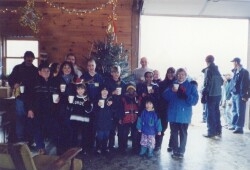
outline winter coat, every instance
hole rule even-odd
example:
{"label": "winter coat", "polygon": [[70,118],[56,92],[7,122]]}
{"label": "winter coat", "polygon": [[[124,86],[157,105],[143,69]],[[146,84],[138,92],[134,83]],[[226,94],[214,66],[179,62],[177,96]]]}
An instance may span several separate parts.
{"label": "winter coat", "polygon": [[233,69],[232,71],[234,74],[232,81],[231,79],[232,83],[231,81],[232,88],[231,92],[233,92],[233,94],[240,94],[241,98],[243,98],[248,99],[250,96],[249,92],[250,93],[249,89],[250,85],[249,77],[249,73],[246,69],[242,68],[237,72],[237,69]]}
{"label": "winter coat", "polygon": [[172,87],[165,90],[163,94],[163,98],[168,102],[168,111],[167,109],[168,116],[168,120],[169,122],[182,123],[189,123],[191,122],[192,112],[192,106],[196,105],[198,101],[199,98],[197,88],[193,85],[187,80],[180,84],[177,92],[173,92],[172,89]]}
{"label": "winter coat", "polygon": [[101,75],[97,73],[93,76],[90,75],[89,72],[85,72],[81,77],[84,81],[85,82],[87,87],[88,95],[91,101],[93,101],[97,98],[100,93],[100,89],[102,86],[104,82],[104,81]]}
{"label": "winter coat", "polygon": [[205,73],[204,82],[204,86],[203,84],[204,89],[202,90],[202,94],[208,94],[208,96],[220,96],[222,94],[222,90],[221,87],[223,84],[223,80],[217,66],[213,63],[211,63],[208,67],[204,69],[204,75]]}
{"label": "winter coat", "polygon": [[141,114],[137,121],[137,125],[136,126],[139,131],[140,129],[142,133],[146,135],[156,135],[157,133],[162,131],[162,127],[160,119],[158,117],[156,112],[154,111],[148,111],[145,109],[144,109]]}
{"label": "winter coat", "polygon": [[89,100],[87,96],[80,96],[76,95],[74,98],[73,103],[68,105],[67,109],[69,114],[70,114],[70,120],[73,120],[88,123],[92,121],[93,119],[92,111],[93,107],[93,105]]}
{"label": "winter coat", "polygon": [[[97,100],[94,102],[94,106],[95,120],[94,118],[95,123],[95,127],[98,132],[98,130],[102,131],[107,130],[111,130],[113,126],[113,112],[112,110],[113,104],[109,106],[107,104],[108,101],[112,101],[112,98],[109,97],[109,98],[104,99],[105,100],[104,103],[104,108],[102,108],[99,106],[98,105],[99,100]],[[103,98],[100,97],[99,99],[103,99]]]}
{"label": "winter coat", "polygon": [[[114,112],[114,118],[117,119],[121,120],[123,118],[124,114],[124,108],[122,101],[122,97],[126,91],[126,86],[125,82],[120,79],[117,81],[116,82],[113,78],[109,78],[105,80],[104,87],[105,85],[108,89],[110,95],[111,93],[113,101],[113,107],[112,105]],[[121,93],[121,95],[112,95],[112,92],[116,90],[117,87],[121,87],[122,88]]]}

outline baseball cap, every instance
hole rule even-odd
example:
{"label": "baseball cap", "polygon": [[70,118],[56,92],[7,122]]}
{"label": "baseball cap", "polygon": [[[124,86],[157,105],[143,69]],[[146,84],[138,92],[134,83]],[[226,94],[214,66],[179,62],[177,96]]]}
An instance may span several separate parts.
{"label": "baseball cap", "polygon": [[237,57],[235,58],[230,62],[235,62],[240,63],[241,59]]}

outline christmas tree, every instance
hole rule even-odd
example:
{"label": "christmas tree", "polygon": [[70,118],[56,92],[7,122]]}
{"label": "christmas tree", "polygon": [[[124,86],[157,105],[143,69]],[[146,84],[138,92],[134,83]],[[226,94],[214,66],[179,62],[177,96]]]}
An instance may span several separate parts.
{"label": "christmas tree", "polygon": [[94,42],[93,46],[93,50],[91,53],[91,57],[94,58],[97,64],[97,72],[104,75],[105,76],[109,76],[110,74],[110,70],[113,65],[119,65],[121,68],[121,78],[127,82],[130,76],[129,71],[130,73],[130,69],[128,61],[128,50],[124,48],[124,46],[121,42],[120,44],[114,43],[114,38],[115,36],[111,34],[107,34],[107,40],[103,42],[102,41],[98,41]]}

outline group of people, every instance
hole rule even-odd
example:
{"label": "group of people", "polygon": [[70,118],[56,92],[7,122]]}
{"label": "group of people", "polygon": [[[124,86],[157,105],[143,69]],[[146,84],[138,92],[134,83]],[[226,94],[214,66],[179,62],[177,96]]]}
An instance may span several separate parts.
{"label": "group of people", "polygon": [[222,135],[222,129],[220,117],[220,104],[224,109],[224,114],[226,126],[229,130],[233,130],[233,134],[243,134],[243,130],[245,122],[246,103],[250,95],[250,86],[249,73],[241,64],[241,60],[237,57],[232,60],[234,67],[232,71],[233,76],[232,78],[230,73],[224,75],[225,79],[223,82],[222,76],[219,71],[218,66],[216,66],[214,62],[215,58],[211,55],[208,55],[205,60],[208,67],[202,70],[204,73],[204,83],[202,93],[202,101],[204,105],[204,111],[208,128],[207,133],[202,136],[209,138]]}
{"label": "group of people", "polygon": [[[12,72],[8,77],[10,86],[13,88],[16,98],[16,133],[17,141],[34,141],[40,154],[45,154],[45,138],[56,144],[58,152],[62,152],[71,147],[79,146],[83,148],[83,153],[95,147],[96,152],[99,154],[108,152],[114,148],[117,142],[120,151],[124,152],[128,146],[129,133],[131,136],[132,148],[142,156],[146,154],[149,158],[153,156],[153,151],[161,149],[164,133],[168,126],[168,121],[170,125],[170,135],[168,151],[172,153],[172,157],[180,159],[183,158],[187,141],[187,132],[192,116],[192,106],[196,105],[199,99],[197,88],[197,81],[189,81],[186,70],[182,68],[176,70],[172,67],[168,68],[164,80],[160,80],[158,76],[159,72],[151,69],[147,67],[147,58],[143,57],[140,61],[141,67],[133,70],[132,74],[134,78],[132,82],[124,82],[121,78],[121,68],[117,65],[112,66],[110,76],[106,77],[96,71],[96,63],[94,59],[89,59],[87,63],[87,72],[81,72],[75,63],[75,56],[72,54],[67,55],[66,60],[60,64],[55,63],[51,65],[45,62],[40,64],[37,69],[32,63],[35,57],[32,51],[26,51],[24,55],[24,62],[15,66]],[[223,85],[218,81],[221,77],[213,62],[215,58],[207,56],[206,60],[209,66],[205,69],[205,77],[203,95],[208,94],[208,98],[206,104],[207,112],[208,132],[206,137],[211,137],[222,132],[220,124],[216,119],[219,113],[217,109],[221,97],[216,97],[221,91],[215,88],[215,85]],[[234,124],[235,131],[242,131],[242,120],[238,122],[235,117]],[[236,84],[235,96],[243,85]],[[236,73],[241,71],[242,69],[236,69]],[[239,106],[239,103],[235,102],[234,106]],[[246,71],[243,76],[249,76]],[[240,103],[240,110],[244,103]],[[235,112],[239,111],[235,108]],[[240,98],[241,94],[237,96]]]}

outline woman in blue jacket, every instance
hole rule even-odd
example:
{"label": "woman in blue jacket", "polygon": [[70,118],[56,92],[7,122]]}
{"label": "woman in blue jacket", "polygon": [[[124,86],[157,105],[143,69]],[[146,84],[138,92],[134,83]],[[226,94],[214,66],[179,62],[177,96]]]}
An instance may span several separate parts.
{"label": "woman in blue jacket", "polygon": [[[170,126],[171,134],[173,137],[173,152],[172,157],[175,158],[183,158],[184,153],[187,140],[187,131],[189,123],[191,123],[192,113],[192,106],[196,105],[198,101],[198,96],[197,87],[189,82],[187,79],[187,74],[185,70],[186,69],[181,68],[177,70],[176,75],[177,79],[172,87],[166,89],[163,94],[164,99],[168,102],[168,121],[170,122]],[[175,84],[179,84],[177,88]]]}

